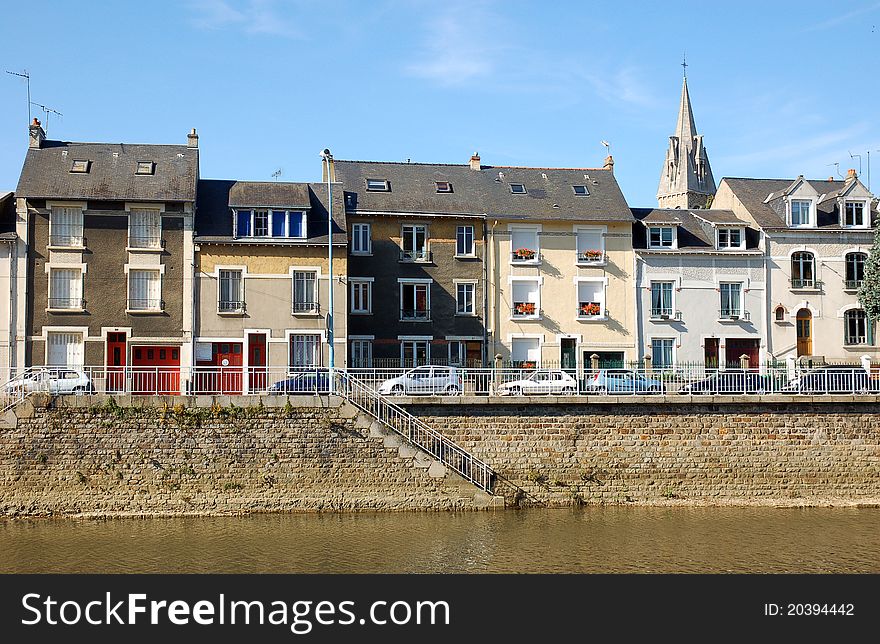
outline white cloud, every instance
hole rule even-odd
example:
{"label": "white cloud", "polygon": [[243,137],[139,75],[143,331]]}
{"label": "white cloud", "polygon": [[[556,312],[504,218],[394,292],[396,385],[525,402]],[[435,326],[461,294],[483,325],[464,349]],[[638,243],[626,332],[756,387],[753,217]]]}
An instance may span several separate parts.
{"label": "white cloud", "polygon": [[583,79],[590,83],[599,97],[611,103],[621,103],[644,107],[653,107],[657,105],[657,100],[647,89],[645,81],[640,78],[638,69],[632,66],[601,74],[589,72],[583,74]]}
{"label": "white cloud", "polygon": [[808,26],[803,31],[808,32],[822,30],[836,26],[849,20],[857,16],[875,11],[880,8],[880,3],[875,2],[868,6],[862,7],[834,17],[825,21]]}
{"label": "white cloud", "polygon": [[284,37],[301,37],[300,31],[293,26],[289,20],[278,13],[275,0],[248,0],[244,2],[229,0],[192,0],[188,5],[193,14],[192,22],[197,28],[211,30],[234,28],[251,35],[272,35]]}

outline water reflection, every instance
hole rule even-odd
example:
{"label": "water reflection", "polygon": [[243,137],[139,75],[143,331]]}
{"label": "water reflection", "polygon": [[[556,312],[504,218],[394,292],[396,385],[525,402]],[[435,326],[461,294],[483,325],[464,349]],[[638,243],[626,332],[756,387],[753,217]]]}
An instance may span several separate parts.
{"label": "water reflection", "polygon": [[459,513],[297,514],[238,517],[165,519],[0,521],[0,572],[221,572],[298,573],[343,572],[371,573],[528,572],[880,572],[880,510],[847,508],[782,509],[762,508],[654,508],[610,507],[576,509]]}

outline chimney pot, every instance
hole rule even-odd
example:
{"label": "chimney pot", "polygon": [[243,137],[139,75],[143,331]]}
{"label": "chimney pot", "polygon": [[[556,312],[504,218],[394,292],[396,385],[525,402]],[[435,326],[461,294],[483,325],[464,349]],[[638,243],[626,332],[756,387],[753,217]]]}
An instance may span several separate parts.
{"label": "chimney pot", "polygon": [[470,159],[469,163],[469,167],[473,170],[477,170],[477,171],[481,170],[481,160],[478,152],[475,151]]}
{"label": "chimney pot", "polygon": [[856,170],[852,168],[849,168],[847,172],[847,180],[856,179],[858,175],[857,174]]}
{"label": "chimney pot", "polygon": [[32,123],[29,127],[29,148],[40,149],[46,138],[45,132],[41,126],[40,121],[36,118],[34,118]]}
{"label": "chimney pot", "polygon": [[614,161],[612,155],[608,155],[605,159],[603,169],[610,171],[613,175]]}
{"label": "chimney pot", "polygon": [[190,133],[187,136],[187,147],[192,148],[198,148],[198,144],[199,138],[195,128],[192,128]]}

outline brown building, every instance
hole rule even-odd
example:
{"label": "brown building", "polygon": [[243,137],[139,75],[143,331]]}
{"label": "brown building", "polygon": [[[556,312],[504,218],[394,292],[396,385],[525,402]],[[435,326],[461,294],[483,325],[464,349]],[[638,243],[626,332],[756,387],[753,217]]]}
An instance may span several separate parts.
{"label": "brown building", "polygon": [[[198,179],[198,137],[193,129],[184,145],[142,145],[48,141],[36,118],[30,128],[29,147],[16,193],[18,235],[27,242],[27,296],[19,299],[24,310],[26,365],[76,365],[118,367],[162,367],[168,375],[162,389],[172,393],[183,388],[178,367],[191,365],[193,313],[193,210]],[[139,387],[122,376],[95,380],[95,387],[113,389]]]}

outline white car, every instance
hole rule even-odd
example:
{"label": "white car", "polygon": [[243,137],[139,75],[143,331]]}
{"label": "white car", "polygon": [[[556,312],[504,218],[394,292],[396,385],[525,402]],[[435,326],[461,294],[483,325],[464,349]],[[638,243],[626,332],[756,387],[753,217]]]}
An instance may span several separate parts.
{"label": "white car", "polygon": [[378,393],[382,395],[399,395],[422,394],[434,395],[438,394],[457,395],[462,392],[462,377],[455,367],[435,366],[426,365],[414,368],[397,377],[388,379],[382,382],[378,388]]}
{"label": "white car", "polygon": [[507,382],[499,386],[498,391],[499,395],[533,395],[537,394],[560,395],[572,395],[578,392],[578,384],[576,379],[568,373],[562,370],[538,370],[523,379]]}
{"label": "white car", "polygon": [[5,386],[6,393],[11,394],[23,392],[44,392],[56,394],[87,393],[94,393],[95,389],[90,376],[81,369],[73,368],[60,367],[56,368],[43,368],[31,370],[9,381]]}

